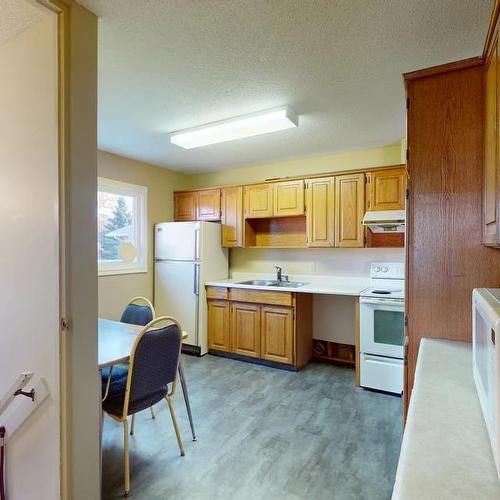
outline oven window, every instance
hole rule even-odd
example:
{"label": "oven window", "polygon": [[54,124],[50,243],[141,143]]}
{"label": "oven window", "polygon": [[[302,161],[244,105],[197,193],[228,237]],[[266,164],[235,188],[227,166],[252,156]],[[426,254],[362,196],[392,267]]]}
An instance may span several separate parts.
{"label": "oven window", "polygon": [[404,337],[404,313],[401,311],[389,311],[374,309],[374,342],[380,344],[386,344],[398,346],[402,346]]}

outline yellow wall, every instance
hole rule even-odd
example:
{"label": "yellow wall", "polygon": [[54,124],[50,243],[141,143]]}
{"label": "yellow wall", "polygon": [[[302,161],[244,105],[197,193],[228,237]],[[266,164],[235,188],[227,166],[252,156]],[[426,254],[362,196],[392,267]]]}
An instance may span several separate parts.
{"label": "yellow wall", "polygon": [[188,175],[188,187],[205,187],[221,185],[240,184],[262,181],[266,179],[289,176],[319,174],[343,170],[382,166],[397,165],[401,163],[401,145],[398,141],[396,145],[352,151],[328,155],[255,165],[250,165],[213,172]]}
{"label": "yellow wall", "polygon": [[158,222],[173,220],[173,190],[185,188],[186,178],[184,174],[101,151],[98,152],[98,176],[148,187],[147,199],[148,225],[148,272],[121,275],[103,276],[99,277],[99,316],[111,319],[119,319],[124,308],[128,301],[135,296],[141,295],[152,299],[153,293],[153,278],[154,274],[153,261],[154,246],[153,235],[153,225]]}

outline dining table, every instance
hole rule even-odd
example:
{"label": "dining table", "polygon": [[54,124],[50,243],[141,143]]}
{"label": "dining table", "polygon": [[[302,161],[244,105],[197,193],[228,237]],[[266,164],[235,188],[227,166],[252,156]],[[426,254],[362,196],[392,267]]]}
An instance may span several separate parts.
{"label": "dining table", "polygon": [[[133,346],[143,326],[125,323],[108,319],[98,318],[98,370],[100,371],[106,368],[110,368],[110,379],[112,379],[112,374],[113,366],[120,364],[128,363]],[[179,358],[178,373],[184,398],[192,435],[193,441],[197,441],[188,392],[183,365],[182,358]],[[185,340],[188,336],[187,332],[182,331],[182,339]],[[107,395],[109,385],[109,380],[103,398],[104,400]]]}

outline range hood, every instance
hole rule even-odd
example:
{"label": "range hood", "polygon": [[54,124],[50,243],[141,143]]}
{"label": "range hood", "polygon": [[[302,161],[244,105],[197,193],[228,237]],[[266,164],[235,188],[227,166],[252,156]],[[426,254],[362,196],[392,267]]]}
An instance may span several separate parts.
{"label": "range hood", "polygon": [[385,232],[404,232],[406,217],[406,210],[388,210],[386,211],[367,211],[363,219],[362,224],[370,228],[372,232],[378,233]]}

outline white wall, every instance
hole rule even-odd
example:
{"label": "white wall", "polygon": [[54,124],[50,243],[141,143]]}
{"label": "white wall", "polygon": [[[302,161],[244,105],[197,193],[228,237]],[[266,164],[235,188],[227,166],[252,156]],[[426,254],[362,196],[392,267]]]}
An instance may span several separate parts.
{"label": "white wall", "polygon": [[10,500],[53,500],[59,497],[59,351],[58,170],[57,73],[57,27],[55,14],[46,14],[43,19],[0,46],[1,79],[0,84],[0,209],[2,214],[0,256],[0,310],[2,319],[0,353],[0,395],[4,392],[21,371],[30,370],[47,381],[50,397],[12,438],[8,444],[7,455],[7,495]]}

